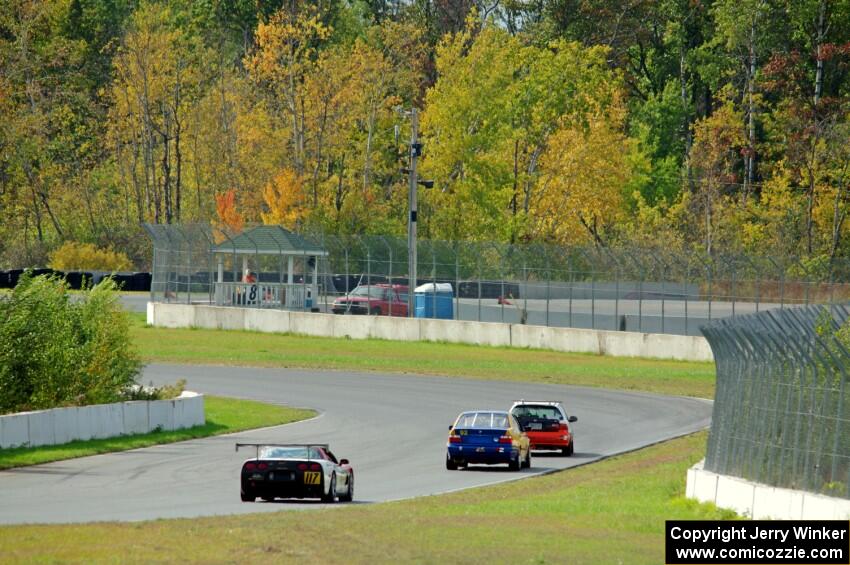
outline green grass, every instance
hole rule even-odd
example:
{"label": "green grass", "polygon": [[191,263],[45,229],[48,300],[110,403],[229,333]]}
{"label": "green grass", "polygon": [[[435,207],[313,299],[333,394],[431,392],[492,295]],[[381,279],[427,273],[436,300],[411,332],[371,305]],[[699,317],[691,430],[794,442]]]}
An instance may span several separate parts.
{"label": "green grass", "polygon": [[86,441],[77,441],[61,445],[8,449],[0,450],[0,470],[104,453],[121,451],[235,432],[244,430],[289,423],[312,417],[316,413],[311,410],[283,407],[259,402],[211,396],[205,396],[205,411],[206,421],[204,425],[182,430],[156,432],[145,434]]}
{"label": "green grass", "polygon": [[664,521],[668,519],[711,519],[735,517],[732,513],[683,498],[685,470],[703,456],[706,434],[699,433],[590,465],[542,477],[449,494],[378,505],[354,505],[346,508],[130,523],[47,526],[12,526],[0,528],[0,554],[7,563],[55,562],[172,562],[225,563],[229,562],[366,563],[631,563],[664,563]]}
{"label": "green grass", "polygon": [[714,364],[652,359],[627,358],[501,347],[489,347],[445,343],[339,339],[253,332],[194,329],[168,329],[145,326],[144,314],[133,314],[132,336],[144,359],[150,362],[328,369],[454,376],[479,379],[577,385],[700,397],[713,398],[715,381]]}

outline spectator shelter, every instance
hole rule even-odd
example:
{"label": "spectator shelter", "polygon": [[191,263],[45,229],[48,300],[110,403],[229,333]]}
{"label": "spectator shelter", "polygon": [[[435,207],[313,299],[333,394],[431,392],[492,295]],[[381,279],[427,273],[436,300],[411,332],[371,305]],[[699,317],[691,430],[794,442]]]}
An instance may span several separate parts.
{"label": "spectator shelter", "polygon": [[[216,258],[217,272],[214,297],[216,305],[226,305],[239,304],[278,308],[309,309],[313,307],[315,298],[318,294],[318,258],[328,255],[324,249],[279,226],[265,225],[248,230],[213,247],[213,253]],[[248,265],[261,265],[261,257],[268,257],[278,261],[278,280],[261,280],[259,270]],[[233,257],[233,265],[241,263],[242,280],[229,282],[224,281],[224,264],[227,257]],[[302,264],[300,280],[296,281],[295,272],[296,258]],[[247,282],[244,275],[247,270],[255,281]]]}
{"label": "spectator shelter", "polygon": [[207,226],[189,225],[157,225],[145,224],[146,229],[154,241],[154,254],[151,293],[153,301],[193,303],[210,303],[221,306],[244,306],[266,308],[311,309],[317,307],[319,291],[318,263],[328,256],[327,250],[278,225],[262,225],[234,234]]}

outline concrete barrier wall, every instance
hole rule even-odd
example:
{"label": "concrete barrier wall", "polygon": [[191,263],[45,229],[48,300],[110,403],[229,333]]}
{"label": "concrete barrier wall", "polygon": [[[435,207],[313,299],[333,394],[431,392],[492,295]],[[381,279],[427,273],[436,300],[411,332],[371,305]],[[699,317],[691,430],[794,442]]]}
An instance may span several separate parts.
{"label": "concrete barrier wall", "polygon": [[236,329],[269,332],[284,332],[323,337],[346,337],[354,339],[378,338],[407,341],[428,340],[482,345],[548,349],[567,352],[576,352],[615,356],[656,358],[695,361],[713,361],[711,348],[703,337],[539,326],[503,323],[408,318],[341,315],[198,305],[180,305],[148,302],[147,320],[150,325],[165,327],[196,327],[214,329]]}
{"label": "concrete barrier wall", "polygon": [[0,416],[0,449],[27,446],[31,447],[66,443],[77,440],[99,439],[124,435],[149,433],[158,429],[173,430],[193,427],[205,423],[203,396],[193,392],[184,392],[179,398],[159,401],[137,401],[79,407],[60,408],[49,410],[19,413]]}
{"label": "concrete barrier wall", "polygon": [[168,327],[195,327],[250,330],[272,332],[286,332],[325,337],[373,338],[442,341],[488,345],[539,348],[610,355],[648,357],[703,361],[712,361],[711,351],[703,337],[577,329],[480,322],[380,317],[339,316],[335,315],[225,307],[176,305],[156,303],[148,303],[148,322],[154,325]]}
{"label": "concrete barrier wall", "polygon": [[742,515],[755,519],[812,520],[850,520],[850,499],[836,498],[808,492],[774,487],[736,477],[722,475],[705,470],[701,461],[688,470],[687,477],[686,496],[701,502],[711,502],[722,508],[731,509]]}

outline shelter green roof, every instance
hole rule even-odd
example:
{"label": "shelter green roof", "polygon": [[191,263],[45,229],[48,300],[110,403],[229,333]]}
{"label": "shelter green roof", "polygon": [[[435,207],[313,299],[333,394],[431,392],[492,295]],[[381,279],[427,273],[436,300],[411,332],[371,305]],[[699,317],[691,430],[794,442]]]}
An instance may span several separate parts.
{"label": "shelter green roof", "polygon": [[325,249],[280,226],[272,225],[263,225],[246,231],[213,247],[213,253],[225,253],[271,255],[318,255],[323,256],[328,254]]}

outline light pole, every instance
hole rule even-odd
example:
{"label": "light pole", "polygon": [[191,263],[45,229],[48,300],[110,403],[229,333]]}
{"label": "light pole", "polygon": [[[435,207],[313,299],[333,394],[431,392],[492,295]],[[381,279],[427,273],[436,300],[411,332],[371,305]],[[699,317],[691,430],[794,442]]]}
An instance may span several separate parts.
{"label": "light pole", "polygon": [[411,128],[411,140],[409,150],[410,161],[409,174],[409,205],[408,228],[408,269],[409,273],[408,304],[408,316],[412,317],[414,313],[414,293],[417,277],[417,161],[421,151],[421,145],[418,141],[418,111],[415,107],[410,110]]}
{"label": "light pole", "polygon": [[404,112],[411,118],[411,139],[409,147],[409,168],[401,171],[409,175],[409,205],[408,228],[408,270],[409,274],[408,295],[408,317],[414,317],[414,294],[417,278],[417,192],[419,183],[427,188],[432,188],[435,183],[431,180],[419,180],[417,174],[417,162],[422,153],[422,145],[418,139],[418,111],[415,107],[408,112]]}

